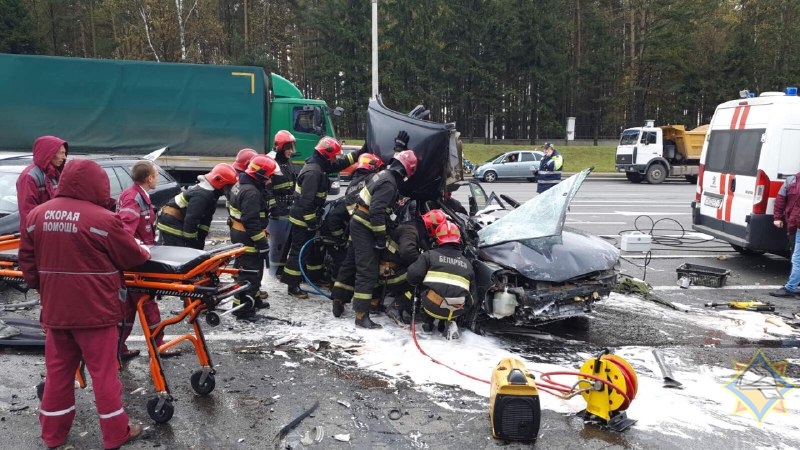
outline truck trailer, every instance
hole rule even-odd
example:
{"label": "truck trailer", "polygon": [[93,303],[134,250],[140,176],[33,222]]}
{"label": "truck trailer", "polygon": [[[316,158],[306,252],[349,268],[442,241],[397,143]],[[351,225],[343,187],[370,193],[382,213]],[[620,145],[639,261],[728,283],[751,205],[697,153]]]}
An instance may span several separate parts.
{"label": "truck trailer", "polygon": [[616,153],[615,167],[618,172],[624,172],[628,180],[634,183],[639,183],[643,181],[653,184],[661,183],[669,176],[681,176],[694,185],[697,181],[700,156],[708,127],[704,125],[687,132],[683,125],[671,125],[655,127],[652,121],[648,121],[647,126],[630,128],[623,131]]}
{"label": "truck trailer", "polygon": [[335,136],[330,114],[341,115],[341,108],[330,111],[324,100],[304,99],[300,90],[285,78],[273,73],[268,74],[260,67],[176,63],[0,54],[0,151],[30,152],[34,140],[41,135],[56,135],[68,140],[71,153],[90,153],[142,155],[164,147],[169,149],[156,161],[183,184],[188,184],[220,162],[232,163],[239,149],[250,147],[261,153],[269,152],[274,134],[282,128],[291,131],[297,139],[297,162],[308,157],[321,136]]}

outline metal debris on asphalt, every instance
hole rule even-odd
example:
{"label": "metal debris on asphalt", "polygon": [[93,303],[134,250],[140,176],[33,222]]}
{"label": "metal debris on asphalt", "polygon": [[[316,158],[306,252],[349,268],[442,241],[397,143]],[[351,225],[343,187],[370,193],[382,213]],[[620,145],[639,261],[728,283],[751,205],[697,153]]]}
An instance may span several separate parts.
{"label": "metal debris on asphalt", "polygon": [[350,440],[350,435],[348,434],[336,434],[338,435],[334,435],[333,438],[338,441],[345,442],[349,442]]}
{"label": "metal debris on asphalt", "polygon": [[341,405],[347,407],[345,408],[350,408],[350,403],[342,400],[337,400],[337,404],[338,403]]}
{"label": "metal debris on asphalt", "polygon": [[324,430],[322,426],[315,426],[312,430],[306,431],[306,432],[300,442],[304,445],[308,446],[315,443],[319,443],[323,440],[324,436]]}

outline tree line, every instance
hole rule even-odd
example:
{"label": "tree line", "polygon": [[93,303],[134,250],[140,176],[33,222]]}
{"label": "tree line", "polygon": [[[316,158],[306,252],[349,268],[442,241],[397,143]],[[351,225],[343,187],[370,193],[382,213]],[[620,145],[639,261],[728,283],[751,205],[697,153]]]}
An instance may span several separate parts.
{"label": "tree line", "polygon": [[[463,136],[537,141],[564,138],[567,117],[576,117],[575,138],[584,139],[616,137],[624,127],[643,124],[649,118],[660,124],[683,124],[690,128],[709,121],[717,104],[737,97],[742,88],[755,92],[780,90],[800,83],[798,58],[800,2],[789,0],[378,0],[380,92],[388,108],[407,112],[420,103],[431,110],[431,120],[456,123]],[[0,0],[0,52],[65,56],[261,66],[293,81],[308,96],[345,108],[346,114],[336,123],[339,136],[363,137],[366,105],[371,93],[371,0]]]}

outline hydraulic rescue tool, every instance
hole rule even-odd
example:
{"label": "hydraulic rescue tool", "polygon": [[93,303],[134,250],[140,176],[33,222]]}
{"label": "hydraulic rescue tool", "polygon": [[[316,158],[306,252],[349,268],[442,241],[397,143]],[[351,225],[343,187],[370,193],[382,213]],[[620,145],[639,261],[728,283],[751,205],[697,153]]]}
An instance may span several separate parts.
{"label": "hydraulic rescue tool", "polygon": [[490,408],[489,412],[492,429],[492,435],[496,438],[523,441],[535,441],[540,427],[541,413],[538,390],[535,381],[534,376],[529,373],[522,362],[517,359],[509,357],[502,360],[494,370],[491,377]]}
{"label": "hydraulic rescue tool", "polygon": [[581,367],[578,385],[587,386],[579,391],[587,403],[586,409],[579,414],[586,421],[593,422],[597,421],[615,431],[622,431],[633,425],[636,421],[628,418],[625,412],[636,395],[638,387],[638,378],[630,364],[621,357],[608,353],[607,348],[598,357],[586,361]]}
{"label": "hydraulic rescue tool", "polygon": [[710,307],[727,306],[732,309],[763,312],[774,312],[775,308],[773,305],[767,302],[753,301],[731,301],[733,302],[719,303],[714,302],[705,304],[705,307]]}

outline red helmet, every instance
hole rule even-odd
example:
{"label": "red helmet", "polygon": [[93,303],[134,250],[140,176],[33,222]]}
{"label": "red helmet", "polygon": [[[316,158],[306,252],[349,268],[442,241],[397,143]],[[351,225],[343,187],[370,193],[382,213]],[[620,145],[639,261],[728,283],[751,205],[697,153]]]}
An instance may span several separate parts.
{"label": "red helmet", "polygon": [[233,165],[234,168],[239,171],[245,171],[249,162],[252,158],[258,154],[256,151],[250,148],[244,148],[238,152],[235,163]]}
{"label": "red helmet", "polygon": [[413,150],[405,150],[395,154],[394,159],[400,162],[404,168],[408,178],[412,177],[416,171],[418,163],[417,157]]}
{"label": "red helmet", "polygon": [[459,228],[454,224],[448,221],[447,221],[442,224],[436,229],[436,235],[437,245],[441,246],[448,243],[453,243],[460,244],[461,240]]}
{"label": "red helmet", "polygon": [[340,142],[335,139],[331,137],[326,136],[321,138],[317,145],[315,146],[315,150],[327,160],[332,161],[338,155],[342,153],[342,147]]}
{"label": "red helmet", "polygon": [[426,230],[429,236],[432,237],[436,234],[436,230],[439,226],[447,221],[447,217],[445,213],[440,209],[433,209],[422,215],[422,219]]}
{"label": "red helmet", "polygon": [[274,149],[277,151],[281,151],[285,150],[287,145],[291,145],[291,148],[294,149],[294,143],[297,141],[293,134],[286,130],[281,130],[276,133],[274,140]]}
{"label": "red helmet", "polygon": [[376,172],[382,168],[384,164],[381,158],[373,154],[367,153],[361,155],[358,160],[358,164],[355,169],[366,169],[372,172]]}
{"label": "red helmet", "polygon": [[205,175],[205,179],[216,189],[221,189],[228,185],[234,185],[237,181],[237,173],[232,164],[220,163],[215,166],[210,172]]}
{"label": "red helmet", "polygon": [[257,155],[251,159],[245,171],[248,175],[263,182],[270,178],[273,174],[281,174],[276,161],[272,158],[266,155]]}

